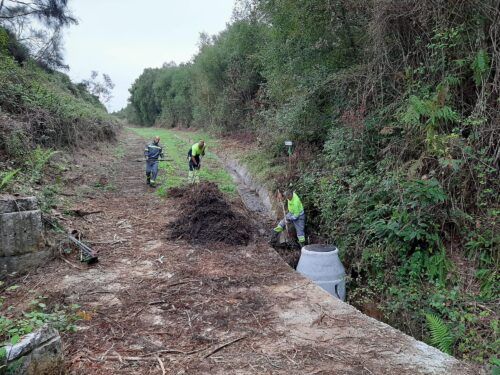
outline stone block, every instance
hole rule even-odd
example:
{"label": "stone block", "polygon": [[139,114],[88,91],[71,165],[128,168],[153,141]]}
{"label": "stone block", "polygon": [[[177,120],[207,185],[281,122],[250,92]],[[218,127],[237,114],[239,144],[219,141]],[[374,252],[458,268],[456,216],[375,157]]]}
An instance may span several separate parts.
{"label": "stone block", "polygon": [[38,209],[38,203],[36,197],[16,197],[9,195],[0,195],[0,215],[2,214],[15,212],[26,211],[32,211]]}
{"label": "stone block", "polygon": [[54,254],[52,250],[39,250],[34,252],[22,255],[14,256],[0,257],[0,280],[4,277],[13,272],[19,272],[21,273],[26,272],[36,267],[49,261],[54,258]]}
{"label": "stone block", "polygon": [[[6,374],[19,375],[23,374],[36,375],[64,374],[64,365],[61,338],[57,330],[47,325],[41,328],[23,337],[20,342],[14,345],[9,345],[5,347],[5,357],[1,359],[5,366],[4,370]],[[0,370],[1,375],[3,370]]]}
{"label": "stone block", "polygon": [[6,257],[7,256],[20,255],[36,251],[43,242],[42,228],[43,229],[41,214],[39,210],[31,211],[15,212],[0,215],[0,256]]}

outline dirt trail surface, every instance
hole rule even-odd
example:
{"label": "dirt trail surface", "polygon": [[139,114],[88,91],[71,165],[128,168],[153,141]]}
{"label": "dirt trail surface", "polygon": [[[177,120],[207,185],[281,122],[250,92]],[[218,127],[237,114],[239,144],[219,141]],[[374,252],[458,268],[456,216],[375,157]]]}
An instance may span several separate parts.
{"label": "dirt trail surface", "polygon": [[[79,304],[88,314],[78,323],[78,332],[63,334],[68,372],[74,374],[477,374],[474,369],[379,322],[365,316],[352,307],[334,299],[286,265],[277,254],[254,234],[248,245],[240,246],[217,243],[192,245],[183,240],[167,239],[166,226],[185,215],[181,197],[159,198],[144,183],[142,164],[131,161],[141,157],[144,141],[128,132],[123,140],[126,151],[124,157],[104,167],[111,171],[108,177],[115,188],[82,200],[79,205],[89,212],[102,211],[82,218],[76,217],[65,223],[81,230],[99,253],[99,264],[88,267],[72,260],[73,266],[58,260],[18,281],[26,287],[48,297],[47,303]],[[232,202],[237,211],[241,208],[238,202]]]}

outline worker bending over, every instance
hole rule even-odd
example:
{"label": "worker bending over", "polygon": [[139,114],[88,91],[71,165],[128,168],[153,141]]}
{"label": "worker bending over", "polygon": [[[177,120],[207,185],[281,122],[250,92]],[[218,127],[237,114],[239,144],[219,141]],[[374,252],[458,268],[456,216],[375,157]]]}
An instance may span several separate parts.
{"label": "worker bending over", "polygon": [[201,166],[201,157],[205,155],[206,146],[204,141],[200,139],[200,141],[192,145],[188,152],[189,167],[188,180],[189,183],[195,183],[193,182],[199,183],[199,177],[198,172]]}
{"label": "worker bending over", "polygon": [[160,141],[160,136],[155,136],[152,143],[147,146],[144,151],[144,155],[146,160],[146,174],[147,184],[151,186],[155,186],[156,181],[158,173],[159,158],[163,158],[163,150],[159,143]]}
{"label": "worker bending over", "polygon": [[300,199],[296,193],[291,191],[285,191],[285,197],[288,203],[288,212],[275,229],[273,230],[277,233],[281,233],[285,228],[287,223],[293,223],[295,228],[299,244],[302,246],[305,244],[305,224],[306,218],[302,203]]}

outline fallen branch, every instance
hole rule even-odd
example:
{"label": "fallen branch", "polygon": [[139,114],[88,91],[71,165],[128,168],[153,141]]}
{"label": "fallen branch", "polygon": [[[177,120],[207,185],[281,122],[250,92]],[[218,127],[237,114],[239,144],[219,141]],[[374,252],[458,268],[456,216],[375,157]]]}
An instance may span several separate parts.
{"label": "fallen branch", "polygon": [[190,355],[203,351],[207,350],[211,346],[208,346],[200,349],[196,349],[188,352],[180,350],[174,349],[165,349],[144,355],[143,354],[144,357],[149,356],[160,354],[177,354]]}
{"label": "fallen branch", "polygon": [[105,241],[86,241],[89,243],[95,245],[104,245],[104,244],[108,245],[112,245],[120,243],[123,243],[129,241],[126,239],[115,239],[117,240]]}
{"label": "fallen branch", "polygon": [[[169,284],[163,285],[160,283],[159,283],[156,285],[152,287],[155,288],[160,285],[164,287],[165,288],[169,288],[175,286],[186,284],[199,281],[200,280],[183,280],[185,281],[181,281]],[[170,295],[172,293],[169,293],[161,291],[153,291],[153,292],[161,294],[166,294]]]}
{"label": "fallen branch", "polygon": [[160,357],[158,356],[156,356],[156,358],[159,363],[160,367],[162,371],[162,375],[165,375],[166,373],[164,365]]}
{"label": "fallen branch", "polygon": [[156,362],[157,360],[156,358],[152,357],[132,357],[112,356],[107,356],[103,359],[106,360],[117,360],[121,362],[121,363],[124,361],[152,361]]}
{"label": "fallen branch", "polygon": [[100,213],[104,212],[102,210],[92,211],[86,211],[78,209],[72,209],[74,210],[70,210],[70,212],[79,217],[83,217],[89,215]]}
{"label": "fallen branch", "polygon": [[247,335],[243,335],[245,336],[242,336],[233,340],[218,346],[214,349],[202,357],[206,359],[207,358],[224,348],[230,345],[242,340],[247,337]]}
{"label": "fallen branch", "polygon": [[146,306],[143,307],[135,313],[134,312],[133,318],[136,318],[140,313],[146,309]]}
{"label": "fallen branch", "polygon": [[289,289],[282,293],[285,294],[294,290],[302,288],[311,284],[312,284],[312,283],[308,281],[309,282],[303,283],[303,284],[293,288]]}
{"label": "fallen branch", "polygon": [[58,196],[59,195],[70,197],[81,197],[90,199],[94,199],[97,197],[90,195],[84,194],[70,193],[58,192]]}

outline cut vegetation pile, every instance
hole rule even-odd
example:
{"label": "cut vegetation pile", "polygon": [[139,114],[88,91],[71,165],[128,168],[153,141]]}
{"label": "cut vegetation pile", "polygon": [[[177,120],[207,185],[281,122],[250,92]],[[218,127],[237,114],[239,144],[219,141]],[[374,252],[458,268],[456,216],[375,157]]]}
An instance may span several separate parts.
{"label": "cut vegetation pile", "polygon": [[214,243],[218,242],[233,245],[247,245],[250,239],[248,227],[249,223],[242,214],[235,212],[227,201],[222,193],[215,184],[207,182],[195,185],[185,190],[173,189],[169,192],[169,196],[180,200],[179,212],[184,213],[176,220],[167,226],[169,233],[168,237],[172,239],[184,239],[190,243],[201,244]]}

